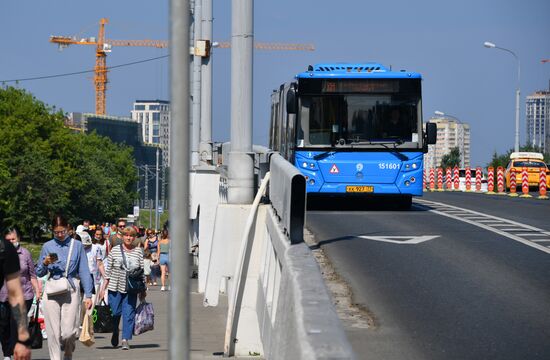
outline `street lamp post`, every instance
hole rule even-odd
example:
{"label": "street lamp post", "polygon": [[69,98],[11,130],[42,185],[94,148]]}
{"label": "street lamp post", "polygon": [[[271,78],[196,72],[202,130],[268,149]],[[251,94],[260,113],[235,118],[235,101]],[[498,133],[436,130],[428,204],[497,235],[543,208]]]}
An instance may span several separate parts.
{"label": "street lamp post", "polygon": [[[434,113],[437,116],[443,118],[449,118],[454,119],[457,123],[456,129],[457,133],[457,140],[458,146],[460,153],[460,162],[461,162],[460,166],[461,168],[465,168],[464,138],[464,127],[461,120],[454,116],[450,115],[438,110],[434,111]],[[458,126],[459,124],[463,126]]]}
{"label": "street lamp post", "polygon": [[514,145],[515,152],[519,152],[519,111],[520,103],[519,105],[520,97],[520,60],[518,56],[512,51],[508,49],[496,46],[494,43],[489,42],[485,42],[484,45],[487,48],[493,48],[502,50],[512,54],[517,61],[518,66],[517,75],[516,99],[515,118],[515,147]]}

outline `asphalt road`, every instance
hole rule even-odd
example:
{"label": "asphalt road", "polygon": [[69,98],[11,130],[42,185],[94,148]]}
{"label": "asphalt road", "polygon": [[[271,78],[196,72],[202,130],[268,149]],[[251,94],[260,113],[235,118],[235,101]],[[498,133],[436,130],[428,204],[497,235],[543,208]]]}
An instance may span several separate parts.
{"label": "asphalt road", "polygon": [[[550,202],[475,194],[451,193],[429,193],[413,205],[412,211],[380,211],[374,208],[356,211],[336,209],[308,211],[307,226],[338,272],[350,285],[355,302],[368,310],[376,325],[368,329],[357,328],[345,324],[349,338],[359,358],[364,359],[550,359],[550,246]],[[413,238],[419,243],[404,243]]]}

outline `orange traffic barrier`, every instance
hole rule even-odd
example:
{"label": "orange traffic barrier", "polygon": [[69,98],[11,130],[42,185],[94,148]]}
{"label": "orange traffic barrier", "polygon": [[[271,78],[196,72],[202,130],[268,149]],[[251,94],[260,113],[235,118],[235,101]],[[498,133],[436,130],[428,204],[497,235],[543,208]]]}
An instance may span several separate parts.
{"label": "orange traffic barrier", "polygon": [[522,170],[522,195],[520,195],[520,197],[525,198],[533,197],[529,194],[529,183],[528,172],[527,167],[523,167]]}
{"label": "orange traffic barrier", "polygon": [[471,169],[470,167],[466,167],[465,172],[465,189],[467,192],[471,191]]}
{"label": "orange traffic barrier", "polygon": [[538,199],[548,199],[547,192],[546,173],[546,171],[543,167],[540,171],[539,176],[539,194]]}
{"label": "orange traffic barrier", "polygon": [[481,167],[476,167],[476,179],[475,188],[476,192],[480,192],[481,190],[482,171]]}
{"label": "orange traffic barrier", "polygon": [[452,169],[450,168],[446,168],[446,186],[445,184],[446,190],[452,190]]}
{"label": "orange traffic barrier", "polygon": [[429,181],[430,191],[434,191],[435,189],[435,181],[434,176],[435,178],[434,169],[435,168],[430,168],[429,177]]}
{"label": "orange traffic barrier", "polygon": [[505,188],[504,171],[503,167],[499,166],[497,169],[497,190],[499,195],[505,195]]}
{"label": "orange traffic barrier", "polygon": [[510,185],[510,192],[509,196],[515,197],[518,196],[517,191],[517,179],[516,172],[515,168],[511,168],[510,171],[510,181],[509,179]]}
{"label": "orange traffic barrier", "polygon": [[454,186],[454,190],[457,191],[459,190],[459,170],[458,166],[455,166],[453,172],[453,178]]}
{"label": "orange traffic barrier", "polygon": [[438,191],[443,191],[443,170],[440,166],[438,169],[437,167],[437,179]]}
{"label": "orange traffic barrier", "polygon": [[488,190],[487,194],[495,194],[494,191],[494,168],[492,167],[488,167]]}

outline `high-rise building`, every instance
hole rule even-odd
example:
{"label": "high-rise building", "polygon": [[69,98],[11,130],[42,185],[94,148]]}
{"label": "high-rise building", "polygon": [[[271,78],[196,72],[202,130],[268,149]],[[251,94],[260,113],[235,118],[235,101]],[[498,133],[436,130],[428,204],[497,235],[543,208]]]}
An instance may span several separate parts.
{"label": "high-rise building", "polygon": [[539,148],[546,153],[550,153],[550,90],[546,91],[538,91],[526,97],[526,114],[527,136],[527,144],[538,147]]}
{"label": "high-rise building", "polygon": [[147,144],[156,144],[160,145],[162,152],[163,163],[169,164],[170,135],[170,104],[168,101],[160,100],[136,100],[133,105],[133,109],[131,112],[131,117],[141,125],[142,141]]}
{"label": "high-rise building", "polygon": [[463,168],[470,166],[470,128],[468,124],[459,121],[455,118],[451,118],[445,115],[437,117],[432,117],[429,121],[437,125],[437,144],[428,146],[428,152],[425,156],[425,168],[436,168],[440,166],[443,156],[450,153],[451,149],[458,146],[460,153],[460,167]]}

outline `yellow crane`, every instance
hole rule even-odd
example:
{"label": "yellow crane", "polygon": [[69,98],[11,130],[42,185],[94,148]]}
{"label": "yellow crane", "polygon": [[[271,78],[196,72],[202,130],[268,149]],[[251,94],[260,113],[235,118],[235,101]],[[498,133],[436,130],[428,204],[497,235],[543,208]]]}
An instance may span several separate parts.
{"label": "yellow crane", "polygon": [[[50,36],[50,42],[58,44],[59,48],[63,49],[71,45],[91,45],[96,46],[96,60],[94,69],[95,103],[95,112],[99,115],[105,115],[106,111],[106,101],[107,75],[108,69],[106,63],[107,52],[108,54],[113,46],[134,46],[164,48],[168,48],[168,41],[162,40],[114,40],[105,38],[105,25],[109,22],[107,18],[101,18],[99,24],[99,30],[97,39],[93,37],[79,39],[75,37],[59,36]],[[265,50],[287,50],[310,51],[316,50],[312,44],[264,43],[258,42],[254,44],[256,49]],[[223,48],[230,48],[230,42],[219,42],[216,47]],[[210,44],[203,42],[206,46],[205,54],[208,56]]]}

